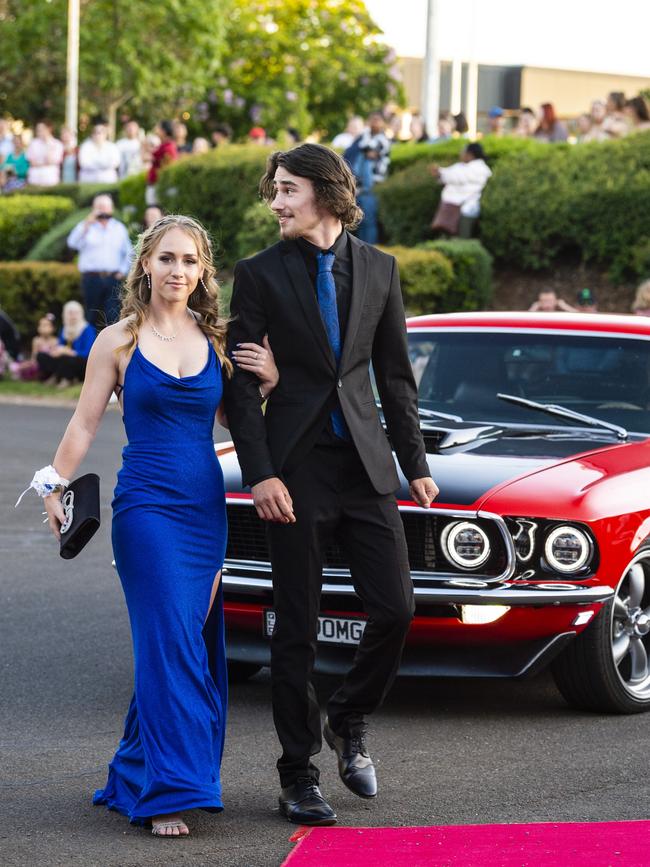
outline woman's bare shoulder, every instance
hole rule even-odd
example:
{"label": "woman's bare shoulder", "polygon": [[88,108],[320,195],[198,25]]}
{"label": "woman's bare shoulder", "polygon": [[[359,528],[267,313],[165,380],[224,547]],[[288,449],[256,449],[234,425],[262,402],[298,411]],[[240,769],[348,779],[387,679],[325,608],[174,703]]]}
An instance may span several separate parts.
{"label": "woman's bare shoulder", "polygon": [[114,348],[122,344],[128,339],[130,334],[128,326],[135,317],[128,317],[103,328],[99,333],[94,343],[102,345],[107,348],[111,346]]}
{"label": "woman's bare shoulder", "polygon": [[97,336],[94,342],[93,349],[98,353],[109,353],[114,351],[129,341],[130,337],[130,333],[127,326],[132,317],[128,317],[117,322],[102,329]]}

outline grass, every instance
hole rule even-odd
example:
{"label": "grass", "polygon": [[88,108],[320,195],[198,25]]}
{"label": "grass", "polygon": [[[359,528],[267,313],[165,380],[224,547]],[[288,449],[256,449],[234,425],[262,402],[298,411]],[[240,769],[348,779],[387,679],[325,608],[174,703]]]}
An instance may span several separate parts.
{"label": "grass", "polygon": [[51,386],[47,386],[43,383],[34,381],[24,382],[5,379],[0,380],[0,398],[5,396],[47,399],[59,399],[63,401],[77,400],[81,390],[81,384],[75,384],[63,389],[59,389]]}

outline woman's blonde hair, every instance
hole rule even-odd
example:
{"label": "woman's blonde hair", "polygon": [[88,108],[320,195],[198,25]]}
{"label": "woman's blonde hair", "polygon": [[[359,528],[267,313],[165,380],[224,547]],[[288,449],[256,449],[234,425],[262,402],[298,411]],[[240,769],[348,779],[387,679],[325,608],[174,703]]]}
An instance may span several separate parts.
{"label": "woman's blonde hair", "polygon": [[190,216],[172,215],[163,216],[139,236],[135,257],[123,287],[120,315],[120,319],[127,319],[126,328],[129,334],[129,341],[117,350],[133,353],[137,344],[139,330],[145,320],[151,297],[151,292],[142,259],[149,258],[166,233],[173,228],[179,228],[190,236],[196,244],[200,265],[203,269],[203,274],[196,287],[188,299],[188,307],[196,316],[197,323],[213,345],[220,361],[229,376],[232,372],[232,364],[226,354],[226,342],[227,320],[220,315],[219,300],[219,285],[216,279],[216,272],[213,260],[212,245],[208,234],[201,224]]}
{"label": "woman's blonde hair", "polygon": [[635,298],[632,307],[633,311],[650,309],[650,279],[642,282],[637,288]]}
{"label": "woman's blonde hair", "polygon": [[[62,312],[62,330],[64,339],[67,343],[71,343],[80,336],[89,324],[86,319],[84,309],[80,302],[74,300],[70,300],[63,305]],[[80,317],[78,322],[74,324],[70,324],[66,322],[66,313],[73,310],[79,313]]]}

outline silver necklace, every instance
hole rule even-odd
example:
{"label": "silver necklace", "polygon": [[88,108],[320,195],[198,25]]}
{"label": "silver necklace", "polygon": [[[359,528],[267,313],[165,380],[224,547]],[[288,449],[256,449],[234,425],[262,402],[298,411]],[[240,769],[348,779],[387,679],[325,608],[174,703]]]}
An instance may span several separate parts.
{"label": "silver necklace", "polygon": [[[149,320],[150,327],[155,336],[162,341],[168,342],[172,341],[177,337],[178,331],[171,335],[164,335],[159,332],[155,327],[152,321]],[[188,309],[187,311],[188,315],[191,315]]]}
{"label": "silver necklace", "polygon": [[150,326],[153,333],[156,337],[162,341],[168,342],[173,341],[176,337],[178,332],[168,336],[160,333],[155,327],[151,321]]}

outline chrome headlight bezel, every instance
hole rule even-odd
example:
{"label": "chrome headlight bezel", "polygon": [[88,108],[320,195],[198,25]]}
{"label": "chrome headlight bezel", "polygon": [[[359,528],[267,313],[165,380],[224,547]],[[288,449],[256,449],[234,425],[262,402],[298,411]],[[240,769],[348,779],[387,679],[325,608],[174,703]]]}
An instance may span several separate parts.
{"label": "chrome headlight bezel", "polygon": [[[581,571],[591,562],[594,552],[594,547],[591,538],[584,530],[569,524],[562,524],[554,527],[548,532],[544,541],[544,557],[549,567],[554,571],[564,574],[573,574]],[[577,561],[571,564],[561,563],[553,552],[553,546],[560,535],[572,534],[580,544],[581,552]]]}
{"label": "chrome headlight bezel", "polygon": [[[491,542],[486,532],[475,521],[453,521],[446,525],[441,534],[441,545],[444,556],[454,567],[467,571],[472,571],[478,569],[487,562],[492,551]],[[472,561],[462,558],[452,546],[459,533],[470,528],[479,534],[484,546],[484,550],[480,557]]]}

